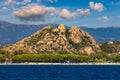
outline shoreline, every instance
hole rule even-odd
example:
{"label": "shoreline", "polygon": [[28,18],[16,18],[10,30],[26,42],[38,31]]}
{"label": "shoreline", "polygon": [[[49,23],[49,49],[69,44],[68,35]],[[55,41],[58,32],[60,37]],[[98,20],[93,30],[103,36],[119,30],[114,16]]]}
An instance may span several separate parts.
{"label": "shoreline", "polygon": [[2,65],[120,65],[120,63],[0,63],[0,67]]}

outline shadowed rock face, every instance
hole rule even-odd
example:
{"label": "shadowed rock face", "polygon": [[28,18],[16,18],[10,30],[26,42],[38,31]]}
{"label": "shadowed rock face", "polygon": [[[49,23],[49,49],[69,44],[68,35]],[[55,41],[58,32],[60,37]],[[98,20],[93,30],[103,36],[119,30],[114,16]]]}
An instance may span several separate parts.
{"label": "shadowed rock face", "polygon": [[72,53],[81,54],[79,53],[89,54],[94,53],[100,51],[100,49],[98,45],[95,41],[91,35],[84,31],[79,29],[80,28],[74,27],[72,27],[72,28],[68,30],[63,24],[60,24],[59,26],[55,28],[51,28],[51,26],[47,26],[42,29],[38,31],[34,34],[28,37],[23,39],[24,40],[19,41],[15,44],[10,45],[4,48],[3,50],[7,51],[11,53],[13,53],[18,52],[19,54],[19,51],[30,53],[37,53],[44,52],[48,51],[46,52],[59,53]]}

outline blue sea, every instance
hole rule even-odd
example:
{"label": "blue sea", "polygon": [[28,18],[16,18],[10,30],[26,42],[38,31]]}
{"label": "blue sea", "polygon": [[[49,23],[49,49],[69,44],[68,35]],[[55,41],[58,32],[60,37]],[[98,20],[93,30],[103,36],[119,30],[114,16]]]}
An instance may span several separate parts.
{"label": "blue sea", "polygon": [[0,66],[0,80],[120,80],[120,66],[116,65],[117,66],[113,65],[115,66],[110,65],[106,66],[108,65],[4,65]]}

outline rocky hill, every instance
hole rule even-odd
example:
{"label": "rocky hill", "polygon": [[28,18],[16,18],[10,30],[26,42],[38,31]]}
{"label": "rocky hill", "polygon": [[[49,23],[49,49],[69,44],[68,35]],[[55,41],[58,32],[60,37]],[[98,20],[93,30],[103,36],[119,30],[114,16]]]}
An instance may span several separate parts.
{"label": "rocky hill", "polygon": [[116,41],[112,41],[103,43],[100,44],[101,50],[107,53],[116,53],[120,54],[120,42]]}
{"label": "rocky hill", "polygon": [[38,31],[34,34],[17,42],[16,44],[9,45],[1,49],[3,49],[3,50],[8,52],[11,53],[38,53],[43,52],[60,53],[75,53],[77,54],[82,53],[89,54],[97,52],[101,51],[100,50],[100,49],[99,45],[98,45],[90,34],[76,27],[71,27],[71,29],[67,29],[63,24],[60,24],[58,27],[54,28],[50,27],[52,26],[47,26],[42,29]]}

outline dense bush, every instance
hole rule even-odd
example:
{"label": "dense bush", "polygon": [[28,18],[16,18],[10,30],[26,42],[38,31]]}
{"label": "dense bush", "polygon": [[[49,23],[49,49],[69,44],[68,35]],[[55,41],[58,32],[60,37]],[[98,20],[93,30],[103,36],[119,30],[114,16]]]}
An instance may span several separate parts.
{"label": "dense bush", "polygon": [[1,63],[5,62],[5,58],[3,54],[0,54],[0,61]]}
{"label": "dense bush", "polygon": [[100,47],[101,47],[102,51],[109,53],[119,53],[120,51],[120,42],[116,41],[111,42],[113,43],[108,42],[102,43]]}

